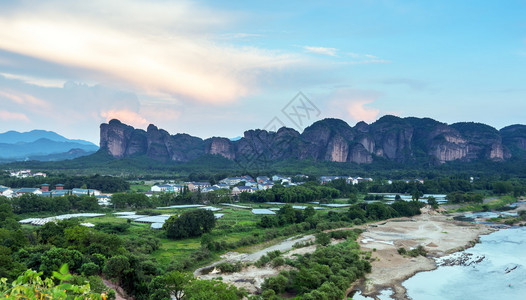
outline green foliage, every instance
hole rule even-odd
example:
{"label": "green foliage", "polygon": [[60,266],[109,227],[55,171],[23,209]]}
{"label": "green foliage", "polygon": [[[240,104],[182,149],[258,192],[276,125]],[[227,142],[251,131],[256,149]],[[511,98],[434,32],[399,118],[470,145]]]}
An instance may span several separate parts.
{"label": "green foliage", "polygon": [[82,264],[79,270],[80,273],[86,276],[96,275],[96,274],[100,273],[100,268],[97,264],[92,262],[90,262]]}
{"label": "green foliage", "polygon": [[241,271],[241,270],[243,266],[240,262],[234,263],[223,262],[223,263],[218,264],[216,267],[223,273],[230,273],[237,272]]}
{"label": "green foliage", "polygon": [[[352,282],[363,276],[366,272],[370,272],[371,266],[366,260],[362,260],[358,244],[350,240],[338,244],[320,247],[313,253],[304,255],[292,262],[296,270],[288,271],[283,271],[276,277],[267,278],[262,285],[263,295],[267,295],[271,297],[281,294],[287,291],[294,292],[302,299],[342,299],[344,295],[344,291],[349,287]],[[271,289],[274,292],[266,292]]]}
{"label": "green foliage", "polygon": [[435,198],[436,197],[430,196],[429,196],[427,200],[428,205],[429,205],[434,209],[438,209],[439,205]]}
{"label": "green foliage", "polygon": [[95,229],[102,232],[110,234],[121,234],[126,233],[129,229],[131,224],[125,223],[104,222],[100,222],[95,225]]}
{"label": "green foliage", "polygon": [[98,204],[97,200],[94,196],[80,195],[82,196],[73,195],[69,195],[57,197],[43,197],[33,194],[25,194],[19,197],[13,198],[12,202],[12,206],[15,213],[20,214],[38,212],[50,212],[57,213],[79,211],[79,212],[86,211],[97,211],[101,209]]}
{"label": "green foliage", "polygon": [[467,203],[465,202],[482,203],[484,198],[485,197],[481,194],[477,193],[469,193],[455,192],[447,195],[447,199],[452,203]]}
{"label": "green foliage", "polygon": [[397,250],[400,255],[408,255],[412,257],[422,256],[426,257],[427,253],[427,252],[423,246],[420,245],[416,248],[412,249],[408,251],[403,247],[401,247]]}
{"label": "green foliage", "polygon": [[[110,193],[120,192],[129,190],[130,186],[128,182],[121,177],[113,176],[103,176],[99,175],[85,176],[54,176],[53,175],[46,177],[30,177],[24,178],[8,177],[0,177],[0,185],[8,186],[12,188],[31,187],[39,186],[45,183],[55,186],[57,184],[64,184],[64,188],[66,189],[81,188],[84,184],[86,188],[99,190],[103,192]],[[64,162],[60,162],[62,165]]]}
{"label": "green foliage", "polygon": [[281,254],[282,253],[278,250],[274,250],[276,251],[271,251],[264,255],[262,255],[258,261],[256,261],[255,265],[259,267],[261,267],[277,258],[280,258]]}
{"label": "green foliage", "polygon": [[104,268],[103,273],[110,278],[121,280],[126,276],[126,274],[130,272],[130,264],[129,259],[125,256],[120,255],[112,257],[108,260]]}
{"label": "green foliage", "polygon": [[285,264],[285,259],[282,257],[274,257],[276,258],[272,259],[271,264],[273,267],[277,267]]}
{"label": "green foliage", "polygon": [[163,228],[166,232],[168,238],[174,239],[178,239],[197,236],[200,236],[204,233],[210,232],[216,223],[216,220],[213,213],[207,210],[199,209],[182,213],[180,217],[172,216],[164,223]]}
{"label": "green foliage", "polygon": [[323,186],[316,182],[310,182],[307,184],[297,186],[285,187],[279,184],[274,185],[271,189],[265,190],[260,190],[250,194],[247,193],[243,199],[239,198],[241,202],[273,202],[296,203],[306,203],[326,198],[331,200],[340,196],[340,191],[335,188],[327,186]]}
{"label": "green foliage", "polygon": [[[73,299],[77,300],[84,299],[107,299],[107,294],[102,294],[92,293],[90,289],[90,285],[86,284],[81,286],[68,283],[73,277],[68,270],[67,264],[61,266],[59,272],[53,271],[53,276],[45,279],[41,278],[43,272],[36,272],[30,269],[16,279],[12,284],[8,284],[6,278],[2,278],[0,282],[0,287],[1,297],[5,299],[62,299],[66,300]],[[54,279],[59,281],[58,285],[55,284]]]}
{"label": "green foliage", "polygon": [[262,217],[257,225],[263,228],[268,228],[277,227],[278,225],[278,220],[276,217],[268,216],[262,216]]}
{"label": "green foliage", "polygon": [[334,230],[336,231],[331,231],[329,234],[330,238],[339,239],[345,239],[350,238],[354,240],[357,236],[355,232],[350,230]]}
{"label": "green foliage", "polygon": [[322,232],[321,232],[316,235],[316,243],[323,246],[327,246],[331,241],[330,235],[326,233]]}
{"label": "green foliage", "polygon": [[53,247],[42,255],[41,260],[40,271],[47,275],[51,275],[52,271],[59,269],[62,265],[66,264],[70,266],[72,270],[77,271],[81,267],[83,259],[83,254],[76,250],[73,250]]}
{"label": "green foliage", "polygon": [[238,290],[235,286],[224,283],[220,281],[196,280],[192,281],[184,287],[185,299],[192,300],[216,299],[219,300],[237,300],[243,298],[246,294],[246,292]]}
{"label": "green foliage", "polygon": [[143,193],[116,193],[112,195],[111,201],[115,209],[116,208],[124,208],[129,207],[134,209],[145,208],[150,208],[154,207],[154,203]]}

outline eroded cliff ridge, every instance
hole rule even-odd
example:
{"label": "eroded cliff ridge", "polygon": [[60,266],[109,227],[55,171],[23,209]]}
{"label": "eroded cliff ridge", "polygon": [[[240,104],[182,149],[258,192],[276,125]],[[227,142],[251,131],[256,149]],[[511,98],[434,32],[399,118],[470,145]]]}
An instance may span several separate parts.
{"label": "eroded cliff ridge", "polygon": [[291,128],[282,127],[276,132],[256,129],[246,131],[241,139],[234,141],[221,137],[213,137],[205,140],[182,133],[173,135],[150,124],[146,131],[134,128],[117,120],[113,120],[100,126],[100,151],[106,151],[116,158],[144,155],[160,161],[189,161],[206,154],[216,154],[231,160],[248,160],[256,158],[271,161],[290,159],[342,162],[371,163],[375,159],[385,159],[402,163],[426,160],[435,164],[458,160],[463,161],[472,161],[482,159],[501,161],[517,156],[523,156],[526,152],[526,125],[512,125],[499,131],[488,125],[470,122],[457,123],[449,125],[429,118],[401,118],[388,115],[371,124],[359,122],[353,128],[341,119],[325,119],[315,122],[301,133]]}

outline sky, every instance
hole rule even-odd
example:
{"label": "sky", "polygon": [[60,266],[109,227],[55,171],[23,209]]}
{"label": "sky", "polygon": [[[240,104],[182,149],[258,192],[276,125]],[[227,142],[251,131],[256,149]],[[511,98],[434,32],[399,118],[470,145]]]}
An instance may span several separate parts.
{"label": "sky", "polygon": [[259,128],[274,129],[284,125],[300,131],[315,121],[330,117],[343,119],[352,126],[359,121],[370,123],[387,114],[401,116],[428,117],[447,123],[470,121],[486,123],[499,129],[510,124],[526,124],[526,0],[490,1],[400,1],[378,0],[314,1],[304,0],[278,1],[99,0],[83,1],[53,0],[0,0],[0,132],[38,129],[51,130],[68,137],[88,140],[98,144],[100,124],[115,118],[135,127],[145,129],[151,123],[172,133],[187,133],[204,138],[215,136],[233,137],[242,136],[245,130]]}

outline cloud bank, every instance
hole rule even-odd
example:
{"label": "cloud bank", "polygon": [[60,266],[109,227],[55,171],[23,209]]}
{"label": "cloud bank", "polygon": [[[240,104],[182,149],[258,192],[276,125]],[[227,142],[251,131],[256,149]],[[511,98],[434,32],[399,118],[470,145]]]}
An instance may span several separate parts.
{"label": "cloud bank", "polygon": [[187,1],[172,2],[115,0],[110,2],[101,0],[87,1],[73,4],[64,0],[56,0],[44,2],[20,2],[0,14],[0,49],[74,69],[81,79],[99,81],[103,79],[105,84],[155,96],[217,104],[229,103],[250,94],[259,72],[294,63],[298,59],[291,55],[250,47],[236,47],[226,44],[219,44],[207,36],[217,28],[227,28],[236,16],[225,12],[210,10]]}

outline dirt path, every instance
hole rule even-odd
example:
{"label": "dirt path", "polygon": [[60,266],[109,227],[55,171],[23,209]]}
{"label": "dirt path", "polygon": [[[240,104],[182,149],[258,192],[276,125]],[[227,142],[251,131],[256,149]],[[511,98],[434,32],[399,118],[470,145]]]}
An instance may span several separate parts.
{"label": "dirt path", "polygon": [[306,242],[314,240],[314,236],[310,235],[302,236],[298,235],[289,238],[277,244],[257,251],[252,253],[248,254],[233,252],[229,252],[221,256],[222,259],[204,267],[198,269],[194,272],[194,276],[197,277],[201,276],[213,269],[217,265],[224,262],[234,263],[237,262],[243,262],[248,263],[255,262],[268,253],[274,251],[278,250],[282,252],[285,252],[293,249],[293,245],[299,242]]}
{"label": "dirt path", "polygon": [[115,296],[117,297],[114,299],[119,300],[124,300],[128,299],[126,295],[126,292],[119,286],[109,280],[105,279],[103,279],[104,284],[108,287],[116,291]]}

